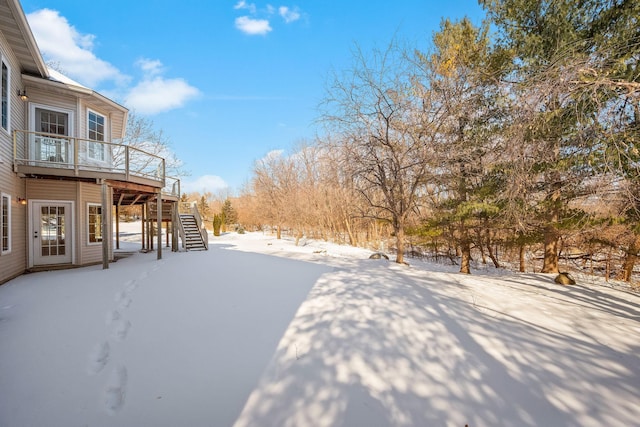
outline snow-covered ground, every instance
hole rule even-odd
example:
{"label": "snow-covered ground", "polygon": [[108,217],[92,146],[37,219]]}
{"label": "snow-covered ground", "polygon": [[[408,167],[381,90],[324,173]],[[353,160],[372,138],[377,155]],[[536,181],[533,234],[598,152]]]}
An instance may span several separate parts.
{"label": "snow-covered ground", "polygon": [[[640,424],[640,296],[593,281],[569,287],[554,284],[552,275],[484,271],[467,277],[441,265],[413,262],[411,268],[382,260],[368,260],[369,251],[304,240],[300,246],[259,233],[231,234],[211,238],[210,251],[173,253],[165,249],[159,262],[155,253],[137,253],[110,265],[24,275],[0,287],[0,427],[53,426],[465,426],[628,426]],[[133,224],[128,239],[135,240],[139,225]],[[140,245],[124,242],[123,247],[135,251]]]}

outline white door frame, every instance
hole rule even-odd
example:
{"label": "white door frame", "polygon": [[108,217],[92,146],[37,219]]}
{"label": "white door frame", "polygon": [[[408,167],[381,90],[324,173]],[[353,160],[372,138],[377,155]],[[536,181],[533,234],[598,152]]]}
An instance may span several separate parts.
{"label": "white door frame", "polygon": [[64,213],[68,220],[65,226],[66,237],[65,235],[66,248],[69,252],[70,258],[56,261],[41,265],[49,265],[57,263],[69,264],[69,259],[71,264],[75,264],[76,260],[75,245],[75,230],[76,226],[75,211],[75,202],[68,200],[54,200],[36,199],[28,201],[28,266],[33,267],[41,264],[36,263],[39,257],[35,252],[41,246],[34,240],[41,239],[40,232],[40,224],[38,223],[40,219],[40,207],[44,205],[61,206],[65,206],[69,211]]}

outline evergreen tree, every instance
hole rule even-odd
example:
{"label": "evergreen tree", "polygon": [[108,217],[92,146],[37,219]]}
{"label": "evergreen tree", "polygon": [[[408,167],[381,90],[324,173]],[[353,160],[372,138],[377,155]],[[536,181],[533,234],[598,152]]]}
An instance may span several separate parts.
{"label": "evergreen tree", "polygon": [[437,202],[438,216],[442,226],[447,225],[456,231],[452,236],[461,253],[460,272],[468,274],[470,270],[472,239],[472,229],[480,226],[480,219],[494,214],[498,208],[491,203],[497,190],[495,186],[496,181],[491,175],[496,159],[496,128],[501,124],[500,87],[497,83],[501,70],[491,51],[487,28],[477,28],[467,18],[455,23],[447,19],[442,22],[440,31],[434,35],[434,51],[430,56],[419,55],[424,68],[428,70],[428,83],[424,84],[440,106],[440,120],[442,124],[439,134],[440,141],[433,156],[437,159],[438,171],[434,179],[443,195]]}
{"label": "evergreen tree", "polygon": [[236,211],[232,205],[230,200],[226,199],[223,205],[222,210],[222,217],[225,225],[232,225],[238,223],[238,215]]}
{"label": "evergreen tree", "polygon": [[210,210],[208,201],[207,200],[205,196],[201,196],[200,200],[198,204],[198,210],[203,221],[206,221],[209,217]]}
{"label": "evergreen tree", "polygon": [[575,210],[569,209],[570,203],[593,192],[594,179],[609,147],[602,143],[601,130],[607,127],[605,113],[619,96],[618,89],[637,90],[638,68],[640,2],[626,0],[602,1],[598,0],[480,0],[499,29],[503,50],[513,52],[513,92],[518,101],[518,133],[512,130],[509,137],[515,142],[511,170],[520,170],[522,179],[512,179],[516,205],[529,206],[530,221],[537,223],[544,237],[544,252],[543,272],[558,272],[559,241],[566,225],[571,223]]}
{"label": "evergreen tree", "polygon": [[223,223],[223,219],[221,214],[214,214],[213,223],[213,228],[214,236],[220,236],[221,232],[221,227]]}

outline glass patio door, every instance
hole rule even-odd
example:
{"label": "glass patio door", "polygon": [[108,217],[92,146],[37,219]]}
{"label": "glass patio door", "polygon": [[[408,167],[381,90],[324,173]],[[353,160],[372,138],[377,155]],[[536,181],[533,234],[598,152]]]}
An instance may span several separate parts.
{"label": "glass patio door", "polygon": [[33,202],[33,255],[34,265],[45,265],[67,263],[71,263],[72,259],[71,235],[72,225],[71,220],[72,204],[69,202]]}

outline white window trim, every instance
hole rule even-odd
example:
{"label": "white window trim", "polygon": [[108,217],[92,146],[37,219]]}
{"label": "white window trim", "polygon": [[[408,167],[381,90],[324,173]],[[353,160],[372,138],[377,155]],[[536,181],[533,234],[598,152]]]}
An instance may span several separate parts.
{"label": "white window trim", "polygon": [[[101,113],[93,109],[87,108],[86,121],[86,138],[89,139],[89,119],[90,113],[92,113],[103,118],[104,120],[104,141],[100,141],[105,143],[109,140],[108,131],[108,116]],[[97,162],[107,163],[109,157],[107,151],[107,145],[103,143],[103,159],[100,159],[89,156],[89,152],[87,148],[87,158]]]}
{"label": "white window trim", "polygon": [[75,138],[74,114],[73,110],[51,106],[51,105],[29,102],[29,130],[33,132],[36,131],[35,114],[36,108],[40,109],[64,113],[68,115],[68,133],[67,137],[71,138]]}
{"label": "white window trim", "polygon": [[11,99],[12,91],[11,78],[12,72],[11,67],[4,54],[0,51],[0,85],[1,83],[1,64],[4,64],[7,68],[7,128],[1,127],[1,117],[0,120],[0,129],[4,132],[9,135],[11,134],[11,116],[12,106]]}
{"label": "white window trim", "polygon": [[[87,237],[87,245],[91,246],[98,245],[102,245],[102,240],[98,242],[91,242],[90,239],[90,207],[92,206],[96,206],[101,208],[102,210],[102,204],[98,203],[94,203],[88,202],[87,205],[87,211],[86,209],[87,217],[86,235]],[[103,229],[102,231],[101,229],[101,234],[103,234]],[[101,238],[104,239],[104,234]]]}
{"label": "white window trim", "polygon": [[1,235],[2,230],[1,226],[4,221],[2,208],[6,196],[7,199],[8,233],[8,249],[4,250],[2,246],[2,242],[0,239],[0,255],[10,254],[12,247],[12,204],[11,195],[4,193],[0,193],[0,237],[5,237]]}

